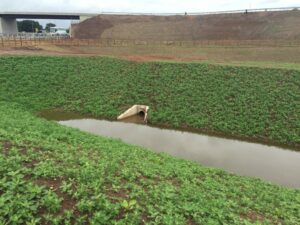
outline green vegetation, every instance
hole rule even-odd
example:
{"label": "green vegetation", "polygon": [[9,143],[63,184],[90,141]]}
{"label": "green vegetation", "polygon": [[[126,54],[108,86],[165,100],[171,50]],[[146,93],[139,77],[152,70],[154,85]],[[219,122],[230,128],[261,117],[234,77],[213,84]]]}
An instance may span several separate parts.
{"label": "green vegetation", "polygon": [[33,112],[49,108],[58,108],[104,118],[116,118],[118,114],[128,107],[134,104],[148,104],[151,108],[150,123],[175,127],[195,128],[205,132],[212,132],[237,137],[288,145],[299,149],[300,143],[300,93],[299,89],[300,81],[300,74],[298,70],[268,69],[245,67],[224,66],[218,65],[189,63],[135,63],[115,59],[101,58],[39,57],[1,57],[0,62],[0,84],[0,100],[11,101],[20,103]]}
{"label": "green vegetation", "polygon": [[[251,61],[244,61],[222,62],[207,61],[207,63],[210,63],[220,65],[240,66],[249,67],[257,67],[266,69],[267,68],[281,69],[296,70],[300,70],[300,64],[298,63],[291,63],[273,62],[265,62],[257,61],[259,62]],[[281,49],[277,50],[280,51],[280,50]]]}
{"label": "green vegetation", "polygon": [[177,159],[164,154],[159,154],[109,138],[104,138],[81,132],[35,116],[37,112],[43,109],[61,109],[102,117],[115,118],[122,110],[135,103],[149,104],[151,108],[151,122],[157,124],[166,124],[177,127],[185,126],[240,136],[266,139],[295,146],[299,146],[299,86],[300,76],[298,71],[221,66],[202,64],[186,64],[152,63],[137,64],[115,59],[94,58],[42,57],[1,57],[0,63],[0,224],[171,224],[300,224],[300,189],[293,190],[266,183],[258,179],[236,176],[217,169],[203,167],[195,163]]}
{"label": "green vegetation", "polygon": [[50,32],[50,28],[52,27],[56,27],[56,24],[52,23],[47,23],[45,27],[46,32]]}
{"label": "green vegetation", "polygon": [[0,101],[0,224],[84,224],[88,223],[93,224],[177,224],[300,224],[300,190],[292,190],[264,183],[257,179],[235,176],[219,170],[202,167],[194,163],[178,159],[162,154],[156,154],[134,146],[125,144],[119,141],[95,136],[72,129],[35,117],[22,106]]}
{"label": "green vegetation", "polygon": [[18,32],[34,32],[41,31],[43,28],[43,26],[39,24],[39,22],[38,21],[30,20],[23,20],[21,21],[17,21]]}

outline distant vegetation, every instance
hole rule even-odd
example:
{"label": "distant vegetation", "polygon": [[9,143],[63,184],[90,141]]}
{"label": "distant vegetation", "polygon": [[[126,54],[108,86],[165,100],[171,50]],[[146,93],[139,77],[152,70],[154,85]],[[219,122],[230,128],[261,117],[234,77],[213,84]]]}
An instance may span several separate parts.
{"label": "distant vegetation", "polygon": [[45,27],[46,32],[50,32],[50,28],[52,27],[56,27],[57,26],[53,23],[47,23]]}
{"label": "distant vegetation", "polygon": [[[28,32],[33,33],[38,32],[42,30],[43,30],[43,26],[39,24],[39,22],[38,21],[30,20],[23,20],[21,21],[17,21],[18,32]],[[47,23],[45,27],[45,30],[48,32],[50,32],[50,28],[57,26],[53,23]]]}
{"label": "distant vegetation", "polygon": [[31,20],[24,20],[20,21],[17,21],[17,25],[19,33],[20,32],[37,32],[42,30],[43,28],[43,26],[39,24],[39,22]]}

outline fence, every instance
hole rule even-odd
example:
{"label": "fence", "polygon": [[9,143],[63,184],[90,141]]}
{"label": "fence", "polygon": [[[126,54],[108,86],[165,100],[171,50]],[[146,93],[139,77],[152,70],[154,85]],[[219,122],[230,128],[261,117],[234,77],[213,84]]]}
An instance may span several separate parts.
{"label": "fence", "polygon": [[[51,38],[55,35],[54,34],[48,33],[44,33],[22,32],[17,32],[19,33],[10,34],[4,33],[0,33],[0,37],[3,37],[5,39],[11,39],[15,37],[18,38],[20,37],[25,38]],[[66,36],[68,36],[67,34]]]}
{"label": "fence", "polygon": [[9,47],[21,47],[32,46],[47,45],[51,44],[53,45],[57,45],[65,43],[71,38],[67,37],[62,37],[56,36],[54,37],[48,36],[2,36],[0,38],[0,48]]}
{"label": "fence", "polygon": [[38,46],[47,45],[70,46],[92,46],[115,47],[140,46],[176,46],[191,47],[195,46],[210,47],[296,47],[300,46],[300,40],[203,40],[181,41],[164,41],[142,40],[126,40],[104,39],[76,39],[65,37],[53,37],[49,38],[37,37],[14,37],[6,38],[0,37],[0,48],[9,47],[15,47]]}

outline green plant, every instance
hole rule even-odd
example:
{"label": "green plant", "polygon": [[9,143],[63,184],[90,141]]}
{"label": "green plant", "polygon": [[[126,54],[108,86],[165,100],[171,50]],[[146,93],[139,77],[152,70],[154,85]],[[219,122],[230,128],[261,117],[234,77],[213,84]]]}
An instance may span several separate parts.
{"label": "green plant", "polygon": [[55,193],[50,190],[48,191],[47,191],[45,196],[42,198],[42,202],[43,206],[44,206],[51,212],[56,212],[60,209],[61,205],[61,200]]}
{"label": "green plant", "polygon": [[[215,224],[300,224],[300,190],[281,187],[269,184],[257,179],[237,176],[218,169],[204,167],[192,162],[177,159],[164,154],[157,154],[138,147],[125,144],[120,141],[92,135],[37,117],[35,113],[44,108],[61,108],[113,119],[121,111],[120,107],[127,106],[139,102],[152,105],[151,122],[158,124],[189,126],[201,129],[214,129],[228,134],[266,138],[282,143],[299,146],[299,108],[297,103],[298,97],[299,72],[295,71],[226,67],[192,64],[147,63],[137,64],[119,60],[98,58],[7,57],[0,60],[0,224],[33,224],[37,223],[62,224],[74,223],[81,224]],[[51,70],[40,70],[41,64],[54,65]]]}
{"label": "green plant", "polygon": [[137,202],[136,200],[132,200],[126,201],[128,200],[123,200],[122,204],[121,204],[124,209],[126,210],[130,210],[134,209],[135,205],[136,207]]}
{"label": "green plant", "polygon": [[[115,119],[123,109],[134,104],[146,104],[151,107],[149,123],[156,125],[165,125],[169,127],[184,128],[192,128],[201,131],[217,133],[237,138],[247,138],[253,140],[286,145],[298,148],[300,144],[299,129],[300,129],[299,86],[300,70],[229,66],[223,65],[214,65],[206,63],[164,63],[160,62],[144,63],[134,63],[116,59],[107,58],[33,57],[0,57],[0,80],[0,100],[20,103],[26,109],[36,113],[43,109],[57,109],[85,114],[93,117]],[[52,70],[40,70],[44,66]]]}

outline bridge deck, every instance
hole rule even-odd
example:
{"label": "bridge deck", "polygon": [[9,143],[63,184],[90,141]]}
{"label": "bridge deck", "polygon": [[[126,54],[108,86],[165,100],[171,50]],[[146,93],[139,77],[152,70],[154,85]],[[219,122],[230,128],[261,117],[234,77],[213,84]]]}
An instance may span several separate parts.
{"label": "bridge deck", "polygon": [[78,20],[83,16],[87,16],[89,17],[96,16],[96,14],[74,13],[63,13],[43,12],[23,12],[19,13],[13,12],[0,12],[0,17],[10,18],[25,19],[57,19],[74,20]]}

